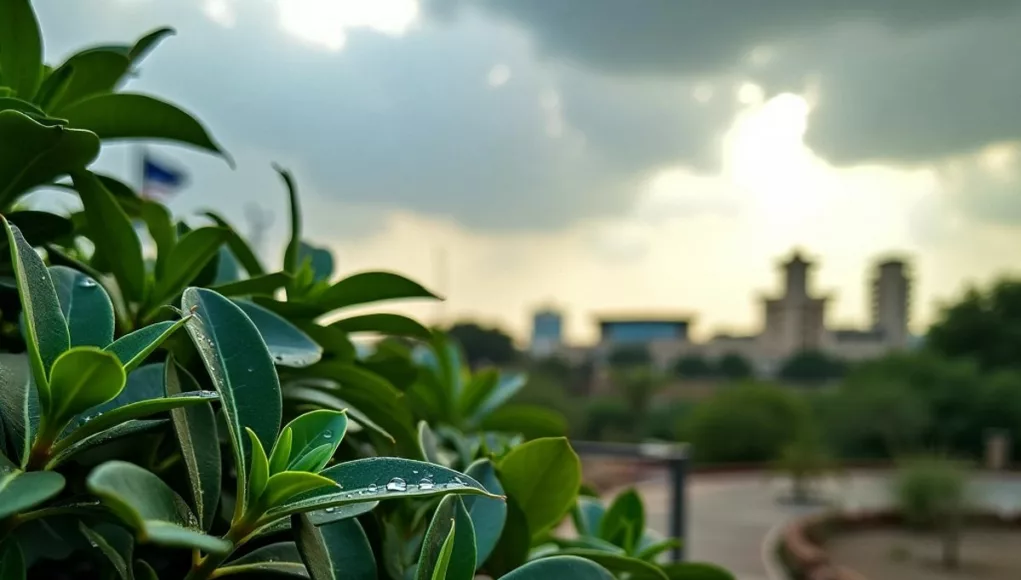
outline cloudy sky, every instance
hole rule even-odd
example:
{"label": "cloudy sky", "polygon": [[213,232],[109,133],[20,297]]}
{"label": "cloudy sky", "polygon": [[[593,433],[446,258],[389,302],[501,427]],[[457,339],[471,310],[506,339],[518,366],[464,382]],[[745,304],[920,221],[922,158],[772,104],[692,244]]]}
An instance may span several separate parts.
{"label": "cloudy sky", "polygon": [[[209,206],[230,213],[243,228],[250,203],[277,217],[261,231],[264,251],[275,261],[284,238],[284,194],[269,164],[276,161],[293,170],[302,190],[308,238],[332,248],[343,271],[383,268],[402,271],[450,296],[446,306],[411,309],[426,319],[472,317],[502,325],[525,337],[532,308],[551,303],[564,308],[572,337],[588,339],[594,312],[677,311],[696,314],[698,333],[754,331],[761,322],[757,298],[777,289],[776,263],[797,246],[819,260],[815,286],[833,297],[828,321],[845,327],[866,324],[866,283],[873,260],[891,255],[909,257],[917,281],[912,307],[917,331],[967,284],[1018,271],[1021,260],[1021,103],[1021,1],[997,0],[438,0],[35,0],[52,62],[87,44],[131,41],[150,28],[167,24],[178,29],[145,63],[129,89],[163,95],[197,114],[238,162],[235,171],[216,158],[172,146],[159,150],[191,172],[191,184],[171,205],[181,215]],[[118,146],[105,153],[100,166],[130,177],[130,148]]]}

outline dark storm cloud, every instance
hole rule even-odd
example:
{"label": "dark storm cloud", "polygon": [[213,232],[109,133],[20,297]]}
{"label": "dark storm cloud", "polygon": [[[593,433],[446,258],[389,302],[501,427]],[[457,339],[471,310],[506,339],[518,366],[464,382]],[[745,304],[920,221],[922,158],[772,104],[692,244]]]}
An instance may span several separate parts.
{"label": "dark storm cloud", "polygon": [[[811,119],[809,141],[821,154],[838,163],[872,161],[917,162],[966,151],[990,142],[1021,136],[1021,69],[1016,60],[1021,51],[1021,3],[1015,0],[637,0],[624,2],[617,0],[429,0],[435,14],[451,17],[464,5],[480,6],[527,29],[541,53],[614,75],[686,78],[729,71],[747,74],[774,91],[803,89],[808,78],[818,81],[823,98]],[[749,52],[762,45],[776,48],[776,61],[756,70],[746,65]]]}

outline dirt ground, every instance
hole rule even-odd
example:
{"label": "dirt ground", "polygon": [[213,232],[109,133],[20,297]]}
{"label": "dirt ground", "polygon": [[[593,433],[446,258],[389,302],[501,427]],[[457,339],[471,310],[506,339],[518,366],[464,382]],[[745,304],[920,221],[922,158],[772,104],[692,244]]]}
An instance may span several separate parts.
{"label": "dirt ground", "polygon": [[965,531],[961,548],[961,568],[952,572],[941,568],[941,544],[938,537],[900,530],[874,530],[851,533],[833,538],[825,546],[833,562],[853,569],[871,580],[1021,580],[1021,531],[1009,531],[1001,529],[970,529]]}

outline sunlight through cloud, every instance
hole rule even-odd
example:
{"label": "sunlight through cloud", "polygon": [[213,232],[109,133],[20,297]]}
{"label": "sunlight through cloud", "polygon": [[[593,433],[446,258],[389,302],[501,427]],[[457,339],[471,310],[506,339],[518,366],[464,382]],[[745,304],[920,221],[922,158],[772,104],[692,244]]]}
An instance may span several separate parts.
{"label": "sunlight through cloud", "polygon": [[306,41],[334,51],[340,50],[346,42],[346,31],[355,28],[367,28],[393,36],[403,35],[418,19],[419,9],[417,0],[278,0],[280,23],[284,30]]}

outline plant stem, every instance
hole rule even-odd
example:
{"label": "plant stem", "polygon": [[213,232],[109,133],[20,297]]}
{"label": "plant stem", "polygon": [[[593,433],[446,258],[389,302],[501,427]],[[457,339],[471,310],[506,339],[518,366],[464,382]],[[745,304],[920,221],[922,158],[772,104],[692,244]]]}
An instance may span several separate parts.
{"label": "plant stem", "polygon": [[208,554],[198,560],[184,580],[207,580],[216,570],[222,562],[228,558],[231,554],[244,540],[251,532],[252,525],[244,518],[231,527],[223,537],[223,539],[231,543],[231,549],[223,554]]}

